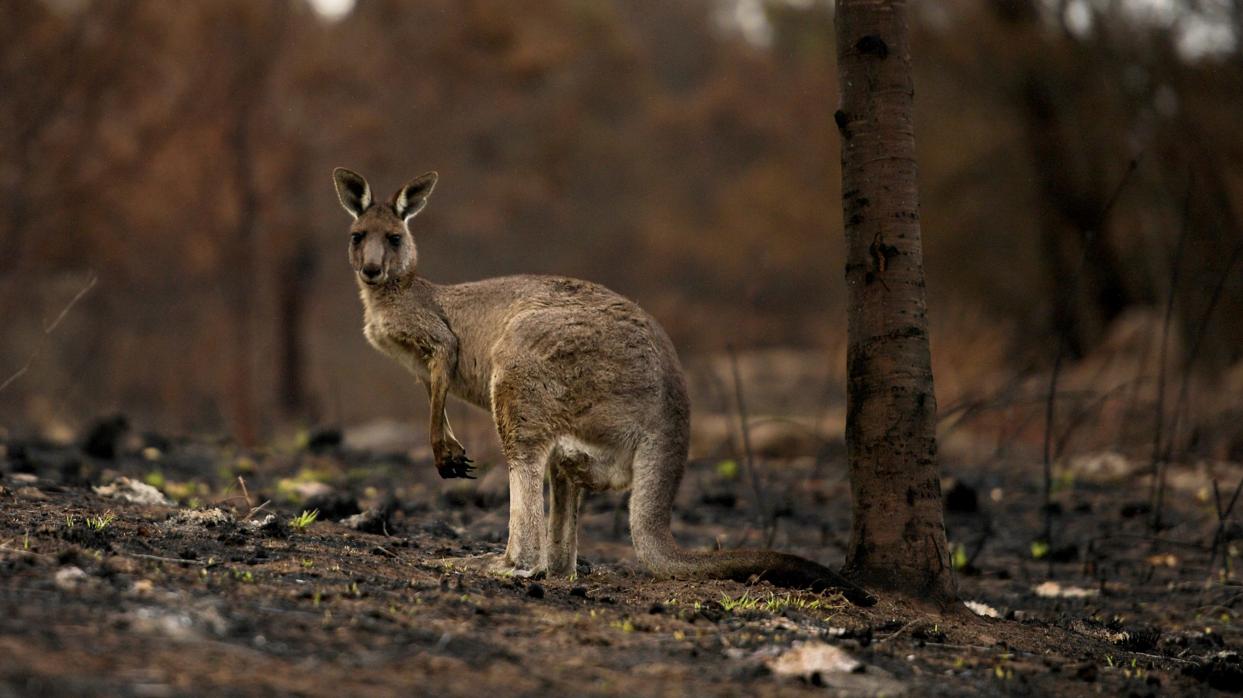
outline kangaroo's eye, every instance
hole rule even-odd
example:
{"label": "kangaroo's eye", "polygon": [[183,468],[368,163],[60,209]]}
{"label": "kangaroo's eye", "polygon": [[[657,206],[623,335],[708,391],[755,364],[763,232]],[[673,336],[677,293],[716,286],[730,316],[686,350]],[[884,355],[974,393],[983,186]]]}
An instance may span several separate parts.
{"label": "kangaroo's eye", "polygon": [[366,234],[362,232],[355,232],[350,235],[350,239],[351,243],[355,245],[360,244]]}
{"label": "kangaroo's eye", "polygon": [[393,248],[399,247],[402,241],[402,236],[398,235],[389,235],[387,239],[391,246],[395,247]]}

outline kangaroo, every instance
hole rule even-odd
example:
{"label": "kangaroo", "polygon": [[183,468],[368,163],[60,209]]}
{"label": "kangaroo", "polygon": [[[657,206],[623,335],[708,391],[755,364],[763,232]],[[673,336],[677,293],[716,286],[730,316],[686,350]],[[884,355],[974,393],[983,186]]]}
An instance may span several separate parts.
{"label": "kangaroo", "polygon": [[[826,567],[797,556],[765,550],[693,551],[679,547],[671,534],[671,511],[688,455],[690,406],[684,374],[671,340],[655,320],[631,301],[591,282],[552,276],[518,275],[452,285],[436,285],[417,275],[418,251],[407,223],[425,207],[439,177],[432,171],[410,180],[385,203],[375,202],[368,181],[353,171],[338,167],[333,176],[340,203],[354,219],[349,229],[349,254],[364,308],[364,333],[370,344],[419,377],[430,400],[430,442],[437,469],[442,478],[471,478],[473,466],[446,419],[445,404],[449,392],[492,414],[508,464],[510,503],[509,536],[505,551],[483,563],[492,571],[524,576],[574,576],[577,568],[577,518],[582,492],[630,489],[630,530],[638,558],[658,577],[764,579],[779,585],[821,591],[836,588],[854,603],[870,605],[876,598]],[[550,480],[547,517],[542,490],[546,472]]]}

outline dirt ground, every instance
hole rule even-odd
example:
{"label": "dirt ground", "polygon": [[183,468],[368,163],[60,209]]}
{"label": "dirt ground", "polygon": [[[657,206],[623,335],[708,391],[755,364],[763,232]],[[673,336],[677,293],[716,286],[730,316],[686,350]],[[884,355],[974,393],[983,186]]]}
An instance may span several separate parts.
{"label": "dirt ground", "polygon": [[[1177,465],[1171,469],[1165,531],[1150,533],[1145,510],[1149,481],[1138,464],[1112,453],[1066,459],[1057,472],[1050,544],[1035,543],[1044,524],[1039,457],[1019,449],[999,459],[961,446],[961,434],[943,436],[949,533],[962,597],[991,618],[969,611],[938,615],[891,598],[864,610],[827,596],[728,582],[657,581],[640,569],[629,545],[622,495],[593,496],[584,503],[580,574],[576,581],[497,578],[446,564],[442,559],[501,550],[508,506],[500,466],[484,463],[480,481],[441,481],[423,457],[355,449],[351,432],[319,431],[266,450],[244,452],[225,442],[137,434],[106,420],[72,446],[9,437],[0,453],[0,695],[607,695],[1176,695],[1237,691],[1243,684],[1239,614],[1243,591],[1232,574],[1238,523],[1218,524],[1210,490],[1217,481],[1227,501],[1243,471],[1236,463]],[[773,546],[838,566],[849,530],[849,495],[841,443],[822,439],[814,456],[780,457],[759,450],[765,509],[778,517]],[[739,462],[718,456],[692,461],[675,513],[675,535],[688,547],[760,545],[765,537],[752,483]],[[292,522],[303,511],[319,511],[314,522]],[[135,503],[128,499],[168,497],[165,502]],[[824,658],[846,663],[836,671]]]}

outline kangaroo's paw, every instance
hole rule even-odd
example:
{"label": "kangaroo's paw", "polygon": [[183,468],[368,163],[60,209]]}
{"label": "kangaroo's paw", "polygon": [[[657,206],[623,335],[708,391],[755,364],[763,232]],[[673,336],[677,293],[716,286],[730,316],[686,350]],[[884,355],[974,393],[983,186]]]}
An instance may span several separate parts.
{"label": "kangaroo's paw", "polygon": [[437,470],[440,476],[444,479],[462,478],[465,479],[476,479],[473,474],[474,468],[472,460],[468,458],[463,454],[451,455],[436,464]]}

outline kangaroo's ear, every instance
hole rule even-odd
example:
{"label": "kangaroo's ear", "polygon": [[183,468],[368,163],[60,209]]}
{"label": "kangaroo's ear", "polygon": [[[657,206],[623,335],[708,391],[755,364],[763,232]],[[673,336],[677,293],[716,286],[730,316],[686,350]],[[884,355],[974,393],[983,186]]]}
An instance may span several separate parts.
{"label": "kangaroo's ear", "polygon": [[399,218],[405,220],[418,214],[424,207],[438,179],[437,173],[433,171],[419,176],[410,181],[394,194],[393,207]]}
{"label": "kangaroo's ear", "polygon": [[355,219],[371,206],[373,199],[371,190],[366,180],[360,175],[345,168],[336,168],[333,173],[336,191],[341,204]]}

